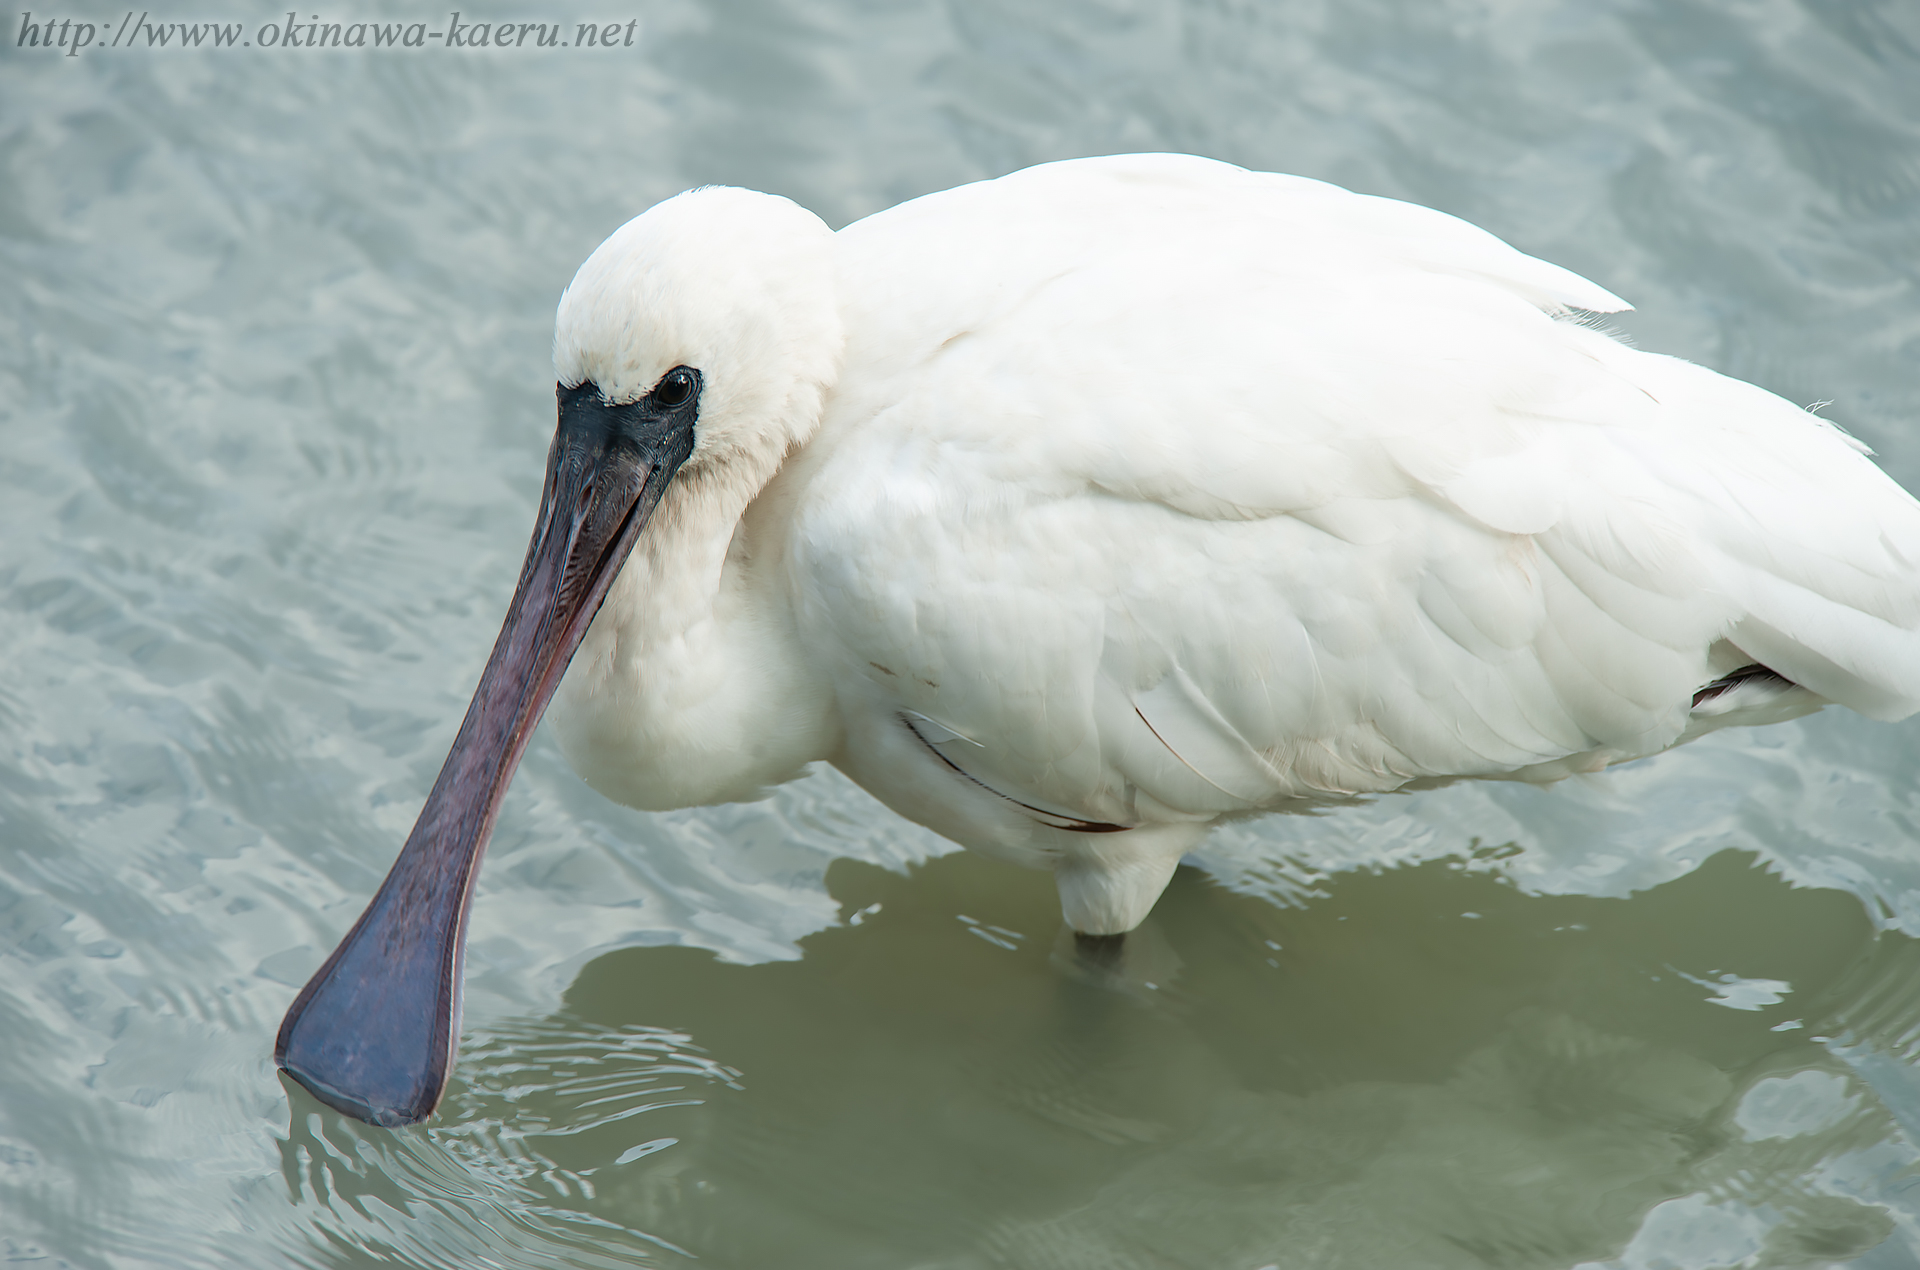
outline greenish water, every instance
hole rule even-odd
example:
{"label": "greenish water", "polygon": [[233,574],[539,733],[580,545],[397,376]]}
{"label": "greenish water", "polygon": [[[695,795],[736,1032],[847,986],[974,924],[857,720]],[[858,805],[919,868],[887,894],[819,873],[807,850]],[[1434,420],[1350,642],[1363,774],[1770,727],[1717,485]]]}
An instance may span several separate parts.
{"label": "greenish water", "polygon": [[[1635,301],[1626,333],[1824,409],[1920,485],[1920,10],[1897,0],[1739,0],[964,4],[798,3],[662,3],[577,17],[639,22],[632,49],[16,49],[18,14],[0,24],[0,1258],[53,1266],[403,1265],[1108,1268],[1913,1266],[1920,1251],[1920,829],[1913,817],[1920,732],[1832,712],[1552,789],[1464,787],[1218,833],[1114,967],[1088,968],[1063,947],[1049,879],[957,855],[824,772],[762,804],[648,816],[600,801],[538,739],[504,811],[474,911],[464,1051],[449,1100],[428,1127],[392,1133],[343,1120],[276,1078],[268,1056],[280,1012],[376,886],[437,770],[505,604],[532,519],[551,416],[552,304],[581,258],[624,218],[688,185],[725,181],[789,194],[838,224],[922,192],[1068,155],[1169,148],[1328,179],[1459,213]],[[445,26],[445,14],[387,8],[322,16]]]}

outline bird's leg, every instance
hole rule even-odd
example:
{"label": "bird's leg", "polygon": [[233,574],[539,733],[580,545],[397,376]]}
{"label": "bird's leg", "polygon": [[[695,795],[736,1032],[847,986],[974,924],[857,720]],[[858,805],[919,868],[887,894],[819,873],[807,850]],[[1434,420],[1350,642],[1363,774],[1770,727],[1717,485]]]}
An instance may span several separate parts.
{"label": "bird's leg", "polygon": [[1057,933],[1049,962],[1065,981],[1099,990],[1098,996],[1116,992],[1144,1001],[1168,1000],[1167,994],[1181,977],[1182,960],[1158,925],[1151,919],[1124,933],[1094,934],[1065,925]]}
{"label": "bird's leg", "polygon": [[1075,930],[1074,937],[1077,956],[1087,965],[1104,970],[1111,970],[1118,966],[1124,953],[1125,932],[1110,934],[1090,934]]}

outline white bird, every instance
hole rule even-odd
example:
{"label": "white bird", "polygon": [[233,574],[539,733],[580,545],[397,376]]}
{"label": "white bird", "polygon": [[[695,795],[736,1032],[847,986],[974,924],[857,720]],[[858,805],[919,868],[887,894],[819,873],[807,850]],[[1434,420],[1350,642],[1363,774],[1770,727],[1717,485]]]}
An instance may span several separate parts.
{"label": "white bird", "polygon": [[1833,701],[1883,720],[1920,710],[1920,507],[1835,426],[1760,389],[1614,340],[1578,316],[1628,307],[1597,285],[1427,208],[1187,156],[1145,155],[1055,163],[914,200],[836,232],[785,198],[710,187],[669,199],[620,228],[586,261],[559,303],[555,349],[561,410],[540,522],[499,644],[422,820],[367,914],[288,1012],[278,1061],[332,1104],[387,1124],[424,1117],[440,1095],[457,1030],[459,956],[472,874],[513,766],[557,685],[555,728],[568,759],[595,788],[625,804],[660,809],[755,798],[824,760],[897,812],[970,848],[1053,871],[1069,924],[1086,935],[1120,934],[1141,922],[1183,856],[1216,820],[1477,778],[1549,781],[1657,752],[1719,726],[1792,717]]}

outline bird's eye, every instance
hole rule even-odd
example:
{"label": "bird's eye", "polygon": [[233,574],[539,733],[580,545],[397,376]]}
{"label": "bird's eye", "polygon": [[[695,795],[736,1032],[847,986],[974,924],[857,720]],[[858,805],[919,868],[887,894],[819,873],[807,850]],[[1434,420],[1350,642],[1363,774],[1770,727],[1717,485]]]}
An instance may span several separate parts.
{"label": "bird's eye", "polygon": [[694,393],[696,381],[693,372],[683,367],[669,372],[658,384],[651,395],[657,405],[672,408],[684,404]]}

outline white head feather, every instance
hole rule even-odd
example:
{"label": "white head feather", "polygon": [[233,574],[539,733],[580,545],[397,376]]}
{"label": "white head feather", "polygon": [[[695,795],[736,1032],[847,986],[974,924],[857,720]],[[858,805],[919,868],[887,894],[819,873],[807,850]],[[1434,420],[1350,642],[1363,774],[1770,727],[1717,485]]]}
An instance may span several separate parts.
{"label": "white head feather", "polygon": [[831,231],[817,216],[784,198],[731,187],[706,187],[680,194],[648,210],[615,231],[582,265],[557,306],[554,363],[560,382],[571,387],[591,380],[609,402],[630,402],[644,396],[669,370],[684,365],[700,371],[703,382],[691,472],[738,456],[764,480],[788,449],[806,440],[817,423],[823,395],[838,377],[845,340],[833,275]]}

